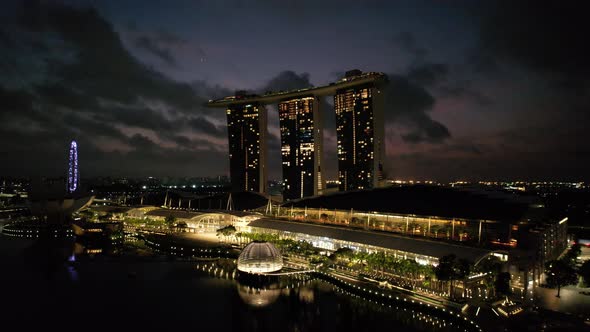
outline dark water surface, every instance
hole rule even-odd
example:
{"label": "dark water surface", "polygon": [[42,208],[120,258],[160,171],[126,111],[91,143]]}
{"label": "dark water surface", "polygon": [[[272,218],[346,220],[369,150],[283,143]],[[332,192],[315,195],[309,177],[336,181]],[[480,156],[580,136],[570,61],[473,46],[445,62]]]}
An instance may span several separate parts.
{"label": "dark water surface", "polygon": [[98,256],[91,260],[75,258],[69,253],[67,244],[10,238],[0,235],[0,298],[2,324],[17,324],[18,328],[26,330],[40,327],[52,331],[95,329],[129,330],[244,331],[372,331],[379,329],[394,331],[455,331],[451,323],[433,315],[408,308],[384,306],[351,296],[324,281],[295,278],[287,283],[289,288],[258,290],[232,279],[215,277],[199,268],[199,263],[173,260],[115,260]]}

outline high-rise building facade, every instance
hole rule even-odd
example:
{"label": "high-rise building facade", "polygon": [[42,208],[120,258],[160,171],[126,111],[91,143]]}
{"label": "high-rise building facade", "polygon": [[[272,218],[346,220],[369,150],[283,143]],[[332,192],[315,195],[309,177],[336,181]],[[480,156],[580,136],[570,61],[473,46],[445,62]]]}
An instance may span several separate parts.
{"label": "high-rise building facade", "polygon": [[295,199],[325,193],[325,171],[322,159],[323,149],[318,98],[334,95],[338,146],[338,180],[341,191],[372,188],[380,186],[384,179],[385,142],[384,136],[383,94],[380,89],[388,82],[386,75],[378,72],[363,72],[356,69],[347,72],[344,78],[327,85],[286,91],[269,91],[263,95],[249,94],[245,91],[237,91],[234,95],[208,101],[208,107],[222,108],[227,111],[231,182],[233,191],[245,191],[267,192],[266,143],[267,114],[264,105],[278,104],[280,120],[284,199]]}
{"label": "high-rise building facade", "polygon": [[240,104],[230,105],[226,110],[227,115],[231,182],[233,191],[237,192],[242,191],[251,191],[263,193],[266,191],[266,160],[267,146],[266,142],[267,116],[266,110],[263,105],[252,103],[254,104]]}
{"label": "high-rise building facade", "polygon": [[385,154],[383,107],[383,95],[375,82],[338,90],[334,97],[334,105],[336,117],[338,165],[339,191],[374,188],[380,186],[383,180],[383,174]]}
{"label": "high-rise building facade", "polygon": [[324,187],[321,169],[322,165],[322,137],[321,116],[319,110],[319,103],[317,97],[310,96],[282,101],[278,104],[280,126],[283,181],[283,198],[287,200],[301,198],[320,194]]}

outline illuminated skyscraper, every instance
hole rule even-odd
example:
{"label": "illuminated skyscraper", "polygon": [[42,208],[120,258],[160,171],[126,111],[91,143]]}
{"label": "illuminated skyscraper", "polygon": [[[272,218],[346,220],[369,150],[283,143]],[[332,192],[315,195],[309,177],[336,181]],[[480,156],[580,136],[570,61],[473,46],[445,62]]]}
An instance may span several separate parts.
{"label": "illuminated skyscraper", "polygon": [[230,172],[233,190],[266,192],[266,131],[267,119],[264,105],[279,103],[283,176],[285,186],[284,199],[294,199],[323,193],[324,187],[322,169],[322,129],[319,123],[320,119],[317,98],[334,94],[337,128],[340,190],[368,189],[379,186],[384,177],[383,164],[385,156],[383,110],[383,98],[380,89],[388,80],[384,73],[354,70],[346,73],[346,77],[324,86],[306,88],[289,91],[268,92],[263,95],[248,94],[244,91],[238,91],[235,95],[208,101],[208,107],[223,108],[227,111],[230,161]]}
{"label": "illuminated skyscraper", "polygon": [[[368,189],[380,186],[383,176],[383,165],[385,157],[383,103],[383,95],[376,81],[361,85],[337,90],[334,99],[334,104],[336,116],[337,141],[339,190],[343,191],[359,189]],[[352,80],[361,72],[351,71],[346,74],[346,80]]]}
{"label": "illuminated skyscraper", "polygon": [[72,141],[70,145],[69,154],[69,159],[67,181],[66,188],[68,193],[74,193],[78,189],[79,183],[78,159],[77,145],[76,141]]}
{"label": "illuminated skyscraper", "polygon": [[263,105],[254,103],[252,104],[236,104],[228,106],[226,110],[227,115],[229,146],[230,168],[230,174],[232,186],[232,191],[253,191],[262,193],[266,191],[266,141],[267,119],[266,110]]}
{"label": "illuminated skyscraper", "polygon": [[321,168],[322,164],[322,134],[318,99],[312,96],[281,101],[278,105],[280,125],[283,180],[283,199],[296,199],[308,196],[318,195],[322,191],[323,187]]}

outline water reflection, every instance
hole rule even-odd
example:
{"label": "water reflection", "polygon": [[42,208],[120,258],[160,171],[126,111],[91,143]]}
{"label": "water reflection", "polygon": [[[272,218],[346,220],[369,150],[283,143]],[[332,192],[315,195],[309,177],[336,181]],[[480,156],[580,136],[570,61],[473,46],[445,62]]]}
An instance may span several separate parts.
{"label": "water reflection", "polygon": [[257,308],[265,307],[274,303],[282,296],[288,297],[294,294],[301,303],[313,303],[315,297],[314,290],[305,286],[311,281],[311,277],[303,278],[286,277],[276,277],[266,278],[259,280],[254,280],[254,283],[251,279],[243,278],[237,278],[235,281],[238,294],[245,304]]}
{"label": "water reflection", "polygon": [[[47,283],[31,282],[17,287],[11,286],[7,301],[20,301],[33,296],[43,302],[60,303],[64,307],[46,306],[31,309],[36,314],[59,317],[64,310],[73,313],[75,317],[86,317],[83,313],[91,312],[95,316],[104,316],[110,312],[127,311],[131,317],[143,317],[157,307],[160,314],[150,318],[168,327],[175,324],[179,326],[216,325],[218,331],[317,331],[375,330],[387,326],[406,331],[449,331],[470,329],[464,325],[458,326],[458,319],[451,319],[446,315],[401,303],[383,302],[363,298],[339,286],[311,275],[275,276],[271,278],[241,278],[236,271],[235,260],[229,259],[199,261],[153,257],[121,256],[107,254],[108,250],[95,254],[77,250],[84,244],[38,241],[27,251],[29,259],[20,269],[24,270],[28,266],[38,269],[47,269]],[[14,306],[17,315],[28,316],[29,312],[21,312]],[[43,276],[33,270],[30,276]],[[83,302],[84,306],[76,305]]]}
{"label": "water reflection", "polygon": [[243,284],[237,283],[237,290],[240,297],[245,303],[253,307],[261,308],[269,305],[277,301],[277,300],[281,294],[281,289],[273,288],[266,289],[264,288],[257,288]]}
{"label": "water reflection", "polygon": [[[371,330],[370,325],[376,328],[381,324],[386,323],[402,327],[404,331],[449,331],[462,330],[468,331],[473,328],[461,320],[449,317],[446,313],[442,315],[433,308],[423,308],[407,303],[397,303],[389,301],[366,298],[332,283],[328,280],[323,280],[316,275],[303,274],[276,276],[245,275],[224,268],[232,269],[231,260],[224,261],[215,262],[203,262],[197,264],[197,269],[212,277],[229,281],[234,285],[241,301],[254,310],[249,312],[254,317],[242,317],[246,321],[251,321],[254,330],[259,327],[260,319],[265,320],[269,318],[255,318],[268,313],[293,309],[292,313],[300,316],[292,330],[308,330],[318,321],[324,319],[320,315],[334,315],[335,326],[346,328],[350,325],[360,327],[364,330]],[[287,314],[282,318],[288,323],[296,317]]]}
{"label": "water reflection", "polygon": [[78,281],[79,280],[78,273],[74,266],[68,266],[67,269],[68,272],[70,277],[70,280],[74,281]]}

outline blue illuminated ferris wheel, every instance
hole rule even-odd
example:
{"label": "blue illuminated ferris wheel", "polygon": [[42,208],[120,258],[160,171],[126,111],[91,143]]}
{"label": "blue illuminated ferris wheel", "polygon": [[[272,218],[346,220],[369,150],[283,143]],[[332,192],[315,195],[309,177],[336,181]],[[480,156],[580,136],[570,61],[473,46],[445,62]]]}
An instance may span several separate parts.
{"label": "blue illuminated ferris wheel", "polygon": [[72,193],[76,191],[78,187],[79,183],[78,159],[77,145],[76,141],[72,141],[70,145],[69,154],[69,161],[67,181],[67,189],[68,193]]}

